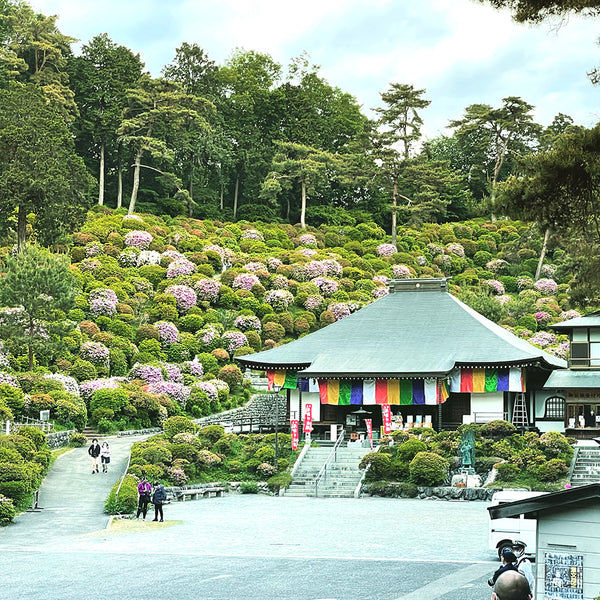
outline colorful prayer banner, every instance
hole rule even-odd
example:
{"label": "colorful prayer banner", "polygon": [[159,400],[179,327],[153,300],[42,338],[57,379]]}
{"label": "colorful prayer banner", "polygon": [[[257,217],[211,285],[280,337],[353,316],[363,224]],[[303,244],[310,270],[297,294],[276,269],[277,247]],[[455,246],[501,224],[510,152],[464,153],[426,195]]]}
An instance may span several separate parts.
{"label": "colorful prayer banner", "polygon": [[298,387],[298,381],[297,372],[285,369],[281,370],[268,370],[266,371],[268,383],[268,389],[270,392],[275,384],[281,389],[296,389]]}
{"label": "colorful prayer banner", "polygon": [[502,369],[497,369],[461,368],[454,371],[450,376],[450,392],[473,393],[497,392],[502,391],[521,392],[525,392],[525,369],[520,368]]}
{"label": "colorful prayer banner", "polygon": [[400,405],[435,405],[445,402],[448,397],[448,386],[444,380],[430,379],[426,380],[418,379],[381,379],[373,380],[319,379],[319,392],[321,404],[338,405]]}

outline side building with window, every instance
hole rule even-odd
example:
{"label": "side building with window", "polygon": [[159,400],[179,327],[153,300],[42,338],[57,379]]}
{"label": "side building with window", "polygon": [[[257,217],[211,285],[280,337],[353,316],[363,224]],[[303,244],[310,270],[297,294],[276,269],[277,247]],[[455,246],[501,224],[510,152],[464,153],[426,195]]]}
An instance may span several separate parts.
{"label": "side building with window", "polygon": [[544,387],[551,395],[546,400],[544,420],[555,419],[563,424],[567,435],[580,439],[591,439],[600,436],[600,310],[588,315],[551,326],[558,331],[569,335],[570,347],[568,369],[558,369],[551,373]]}

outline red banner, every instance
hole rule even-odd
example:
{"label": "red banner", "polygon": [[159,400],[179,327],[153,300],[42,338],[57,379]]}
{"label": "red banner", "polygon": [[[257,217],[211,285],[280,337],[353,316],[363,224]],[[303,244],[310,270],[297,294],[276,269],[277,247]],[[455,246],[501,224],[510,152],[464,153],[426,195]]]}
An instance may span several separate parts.
{"label": "red banner", "polygon": [[290,421],[291,431],[291,439],[292,449],[295,450],[298,448],[299,436],[299,422],[296,418]]}
{"label": "red banner", "polygon": [[305,413],[303,427],[303,433],[309,433],[313,431],[312,422],[312,404],[306,404],[305,407]]}
{"label": "red banner", "polygon": [[385,435],[391,433],[392,417],[391,408],[389,404],[381,404],[382,411],[383,427],[383,431]]}
{"label": "red banner", "polygon": [[365,423],[367,430],[368,435],[371,449],[373,449],[373,436],[372,423],[372,419],[365,419]]}

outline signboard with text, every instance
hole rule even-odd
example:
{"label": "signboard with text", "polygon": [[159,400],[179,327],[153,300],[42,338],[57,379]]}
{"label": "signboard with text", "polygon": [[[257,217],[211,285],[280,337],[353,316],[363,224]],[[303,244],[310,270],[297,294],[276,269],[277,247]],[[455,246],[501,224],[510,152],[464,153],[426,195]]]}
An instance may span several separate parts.
{"label": "signboard with text", "polygon": [[292,419],[290,423],[291,429],[291,439],[292,449],[295,450],[298,448],[299,436],[299,421],[296,419]]}
{"label": "signboard with text", "polygon": [[391,406],[388,404],[381,405],[382,410],[383,428],[383,434],[390,434],[391,430],[392,420]]}
{"label": "signboard with text", "polygon": [[583,600],[583,556],[579,555],[558,553],[545,553],[544,560],[545,568],[544,591],[544,600]]}
{"label": "signboard with text", "polygon": [[305,407],[305,411],[303,427],[303,433],[309,433],[313,431],[312,422],[312,404],[306,404]]}

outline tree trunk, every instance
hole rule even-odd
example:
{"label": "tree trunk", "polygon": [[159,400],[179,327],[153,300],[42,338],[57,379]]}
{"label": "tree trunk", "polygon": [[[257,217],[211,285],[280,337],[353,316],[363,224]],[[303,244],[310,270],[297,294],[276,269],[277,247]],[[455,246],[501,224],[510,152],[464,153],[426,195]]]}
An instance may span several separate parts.
{"label": "tree trunk", "polygon": [[29,371],[33,371],[33,357],[34,359],[33,351],[33,347],[31,338],[33,335],[35,322],[31,316],[29,318],[29,335],[30,337],[28,341],[28,353],[29,367]]}
{"label": "tree trunk", "polygon": [[137,153],[135,157],[134,167],[133,186],[128,211],[129,215],[133,214],[135,210],[135,206],[139,187],[140,171],[141,159],[143,151],[141,148]]}
{"label": "tree trunk", "polygon": [[117,185],[118,183],[117,196],[117,208],[121,208],[122,206],[123,191],[122,170],[121,164],[119,164],[118,167],[118,180]]}
{"label": "tree trunk", "polygon": [[222,184],[221,183],[220,194],[220,210],[223,211],[224,207],[224,188]]}
{"label": "tree trunk", "polygon": [[491,213],[490,218],[491,222],[496,222],[495,208],[496,190],[496,186],[495,181],[492,186],[491,194],[490,199]]}
{"label": "tree trunk", "polygon": [[305,216],[306,212],[306,183],[303,179],[301,182],[301,207],[300,224],[302,228],[306,228]]}
{"label": "tree trunk", "polygon": [[104,198],[105,176],[105,147],[102,142],[100,149],[100,154],[99,177],[99,192],[98,203],[101,207],[104,203]]}
{"label": "tree trunk", "polygon": [[233,216],[234,221],[237,217],[238,200],[239,188],[239,173],[236,177],[236,180],[234,194],[233,215]]}
{"label": "tree trunk", "polygon": [[545,232],[543,243],[535,275],[536,282],[540,276],[543,263],[547,250],[549,237],[550,233],[550,228],[547,228]]}
{"label": "tree trunk", "polygon": [[393,191],[392,216],[392,220],[391,241],[392,245],[396,245],[397,237],[397,203],[397,193],[398,189],[397,182],[394,182]]}
{"label": "tree trunk", "polygon": [[26,211],[21,204],[18,209],[17,236],[17,252],[19,252],[25,244],[27,231],[26,229],[27,223],[27,218]]}

